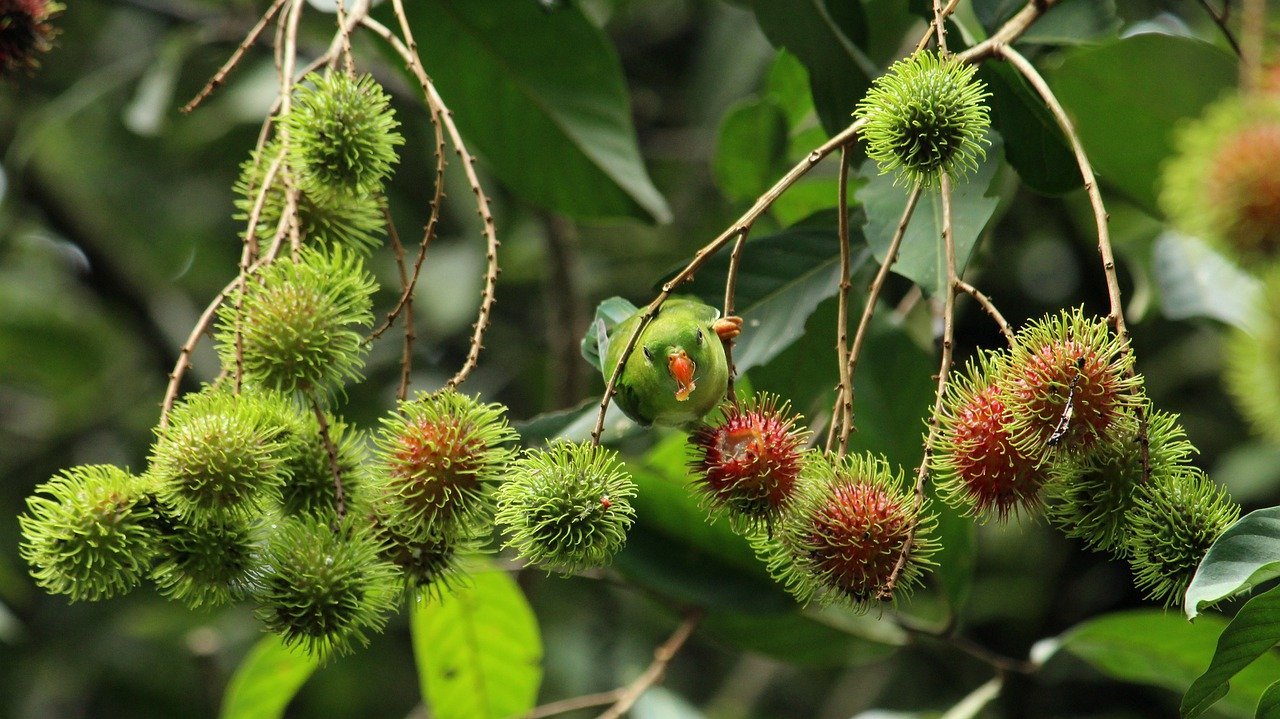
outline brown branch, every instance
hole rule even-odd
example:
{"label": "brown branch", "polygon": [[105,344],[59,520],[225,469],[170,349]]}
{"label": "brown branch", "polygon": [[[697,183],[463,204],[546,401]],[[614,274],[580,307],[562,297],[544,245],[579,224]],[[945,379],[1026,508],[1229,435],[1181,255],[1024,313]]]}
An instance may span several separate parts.
{"label": "brown branch", "polygon": [[314,395],[308,395],[309,400],[319,427],[320,437],[325,448],[331,473],[334,481],[335,499],[335,509],[338,522],[342,521],[346,515],[346,507],[345,492],[342,481],[342,474],[338,459],[337,450],[330,435],[328,422],[320,403]]}
{"label": "brown branch", "polygon": [[946,14],[941,4],[940,0],[933,0],[932,4],[934,16],[932,23],[935,29],[934,34],[936,37],[939,54],[944,56],[948,54],[946,38],[945,24]]}
{"label": "brown branch", "polygon": [[388,235],[393,251],[399,277],[406,298],[399,305],[404,308],[405,322],[405,329],[401,363],[401,379],[397,394],[399,400],[404,401],[407,397],[409,387],[412,362],[412,345],[416,338],[413,311],[413,294],[410,290],[409,275],[406,267],[404,249],[387,205],[384,200],[382,207]]}
{"label": "brown branch", "polygon": [[1034,675],[1040,668],[1035,662],[1010,657],[994,651],[958,633],[953,625],[939,631],[916,623],[905,616],[897,615],[894,619],[895,624],[913,636],[922,637],[938,641],[988,665],[1001,674],[1011,674]]}
{"label": "brown branch", "polygon": [[1059,0],[1030,0],[1023,8],[985,40],[955,55],[957,60],[973,63],[985,58],[997,55],[1001,47],[1006,46],[1017,40],[1027,29],[1047,11],[1058,4]]}
{"label": "brown branch", "polygon": [[[731,251],[729,265],[726,278],[723,306],[723,316],[728,317],[733,316],[735,309],[736,287],[741,258],[745,242],[749,232],[749,227],[743,227]],[[728,375],[726,393],[727,398],[735,406],[739,405],[735,388],[736,370],[732,353],[734,342],[733,338],[723,342],[725,352]]]}
{"label": "brown branch", "polygon": [[1253,94],[1260,89],[1262,82],[1262,68],[1266,30],[1266,0],[1243,0],[1241,22],[1241,86],[1246,94]]}
{"label": "brown branch", "polygon": [[[347,23],[347,15],[344,0],[336,0],[335,6],[336,20],[338,25],[337,38],[340,45],[340,54],[344,63],[344,71],[348,77],[355,78],[354,60],[350,40],[350,32],[352,28]],[[327,63],[332,67],[336,65],[337,55]]]}
{"label": "brown branch", "polygon": [[1014,334],[1006,320],[988,296],[966,281],[957,279],[957,289],[964,292],[974,298],[986,312],[996,323],[1006,340],[1011,346],[1014,342]]}
{"label": "brown branch", "polygon": [[700,610],[689,611],[674,633],[654,651],[654,658],[647,669],[624,689],[619,699],[611,708],[599,715],[598,719],[618,719],[627,713],[645,691],[660,682],[670,662],[683,646],[701,621],[703,615]]}
{"label": "brown branch", "polygon": [[917,520],[911,523],[902,544],[902,549],[889,576],[880,592],[881,599],[890,599],[901,572],[911,554],[919,519],[919,510],[923,507],[925,486],[928,477],[932,450],[939,428],[939,419],[952,361],[954,337],[954,309],[956,290],[958,281],[952,217],[951,194],[951,182],[948,174],[942,173],[940,190],[943,218],[942,234],[946,268],[943,314],[944,329],[934,406],[928,421],[929,429],[914,487],[914,504]]}
{"label": "brown branch", "polygon": [[1215,10],[1208,0],[1197,0],[1218,27],[1233,50],[1238,57],[1242,57],[1242,51],[1240,46],[1233,35],[1227,23],[1230,9],[1230,4],[1229,0],[1224,0],[1221,12]]}
{"label": "brown branch", "polygon": [[[930,23],[926,29],[925,33],[918,42],[915,48],[916,53],[922,51],[928,44],[933,37],[937,26],[935,23]],[[942,9],[942,14],[944,18],[949,16],[959,4],[959,0],[949,0],[948,4]]]}
{"label": "brown branch", "polygon": [[886,254],[885,259],[870,286],[867,300],[848,357],[849,396],[842,399],[847,405],[847,419],[842,428],[839,447],[847,449],[848,439],[854,424],[853,399],[853,379],[881,291],[893,264],[896,262],[902,242],[923,190],[922,185],[917,183],[908,196],[906,205],[897,225]]}
{"label": "brown branch", "polygon": [[[841,441],[836,454],[842,458],[846,450],[852,411],[852,378],[849,367],[848,310],[849,292],[851,288],[851,249],[849,245],[848,206],[849,147],[841,147],[838,175],[837,204],[837,230],[840,258],[840,279],[838,292],[836,345],[839,377],[837,400],[831,422],[832,428],[839,424]],[[828,450],[830,442],[829,433]]]}
{"label": "brown branch", "polygon": [[258,39],[265,28],[288,0],[275,0],[248,33],[225,63],[219,69],[194,98],[181,108],[182,114],[189,114],[223,84],[229,74],[237,65],[247,51]]}

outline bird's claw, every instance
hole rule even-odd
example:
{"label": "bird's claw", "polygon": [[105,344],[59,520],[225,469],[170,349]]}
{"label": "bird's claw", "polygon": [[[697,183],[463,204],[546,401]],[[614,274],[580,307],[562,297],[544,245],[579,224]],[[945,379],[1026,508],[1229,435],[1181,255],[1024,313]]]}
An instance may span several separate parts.
{"label": "bird's claw", "polygon": [[741,332],[743,320],[740,316],[735,316],[731,315],[716,320],[713,325],[713,329],[722,341],[727,342],[732,340],[738,336]]}

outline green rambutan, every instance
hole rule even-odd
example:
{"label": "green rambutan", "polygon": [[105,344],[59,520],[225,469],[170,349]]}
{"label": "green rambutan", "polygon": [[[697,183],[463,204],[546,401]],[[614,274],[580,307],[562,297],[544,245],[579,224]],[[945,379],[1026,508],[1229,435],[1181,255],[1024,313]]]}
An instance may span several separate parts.
{"label": "green rambutan", "polygon": [[27,511],[18,517],[22,540],[19,553],[31,566],[31,574],[38,585],[51,593],[68,595],[72,601],[86,600],[94,601],[122,595],[137,586],[150,568],[156,550],[157,534],[152,522],[154,508],[148,500],[144,481],[122,469],[109,465],[82,465],[67,469],[37,487],[34,494],[27,498]]}
{"label": "green rambutan", "polygon": [[1256,432],[1274,440],[1280,440],[1280,265],[1267,271],[1265,282],[1248,329],[1235,328],[1231,333],[1225,347],[1224,385],[1240,410]]}
{"label": "green rambutan", "polygon": [[1199,564],[1210,547],[1239,517],[1240,508],[1232,501],[1224,489],[1199,470],[1180,466],[1176,471],[1161,474],[1137,489],[1133,508],[1129,515],[1127,548],[1137,585],[1146,591],[1148,597],[1169,606],[1181,601]]}
{"label": "green rambutan", "polygon": [[[1091,456],[1070,458],[1054,463],[1050,468],[1048,515],[1052,523],[1061,528],[1067,536],[1081,539],[1091,549],[1119,554],[1124,552],[1127,534],[1127,517],[1134,505],[1136,493],[1143,482],[1142,450],[1136,423],[1132,423],[1121,441],[1110,443],[1108,451]],[[1148,405],[1146,409],[1147,421],[1149,482],[1166,482],[1167,478],[1182,471],[1196,449],[1187,439],[1176,415],[1154,410]]]}
{"label": "green rambutan", "polygon": [[283,119],[283,127],[288,133],[288,162],[299,186],[305,194],[327,205],[329,196],[375,195],[381,192],[383,183],[398,159],[395,148],[403,143],[389,98],[369,74],[355,79],[341,72],[331,72],[324,75],[312,73],[296,89],[290,111]]}
{"label": "green rambutan", "polygon": [[1275,97],[1231,95],[1210,106],[1201,117],[1180,127],[1175,135],[1176,154],[1163,166],[1161,207],[1181,230],[1209,241],[1245,262],[1274,257],[1280,249],[1280,178],[1274,170],[1280,163],[1280,102]]}
{"label": "green rambutan", "polygon": [[339,246],[326,253],[305,247],[299,260],[279,259],[250,277],[245,288],[230,297],[219,309],[218,348],[225,368],[237,367],[237,355],[245,383],[287,393],[331,393],[340,391],[345,381],[358,378],[367,348],[361,329],[372,325],[371,298],[377,284],[364,268],[359,257]]}
{"label": "green rambutan", "polygon": [[867,121],[861,133],[866,142],[868,156],[879,164],[881,173],[895,172],[898,180],[909,184],[922,183],[927,187],[936,185],[943,173],[962,176],[976,170],[978,161],[985,157],[986,134],[990,123],[985,84],[976,78],[976,66],[922,50],[896,62],[883,75],[876,79],[865,97],[858,103],[854,116]]}
{"label": "green rambutan", "polygon": [[692,453],[689,467],[693,477],[692,485],[703,495],[712,508],[724,510],[736,527],[748,529],[762,525],[773,526],[791,496],[794,484],[800,472],[802,448],[809,434],[808,430],[796,426],[801,417],[789,414],[789,403],[784,402],[779,406],[777,397],[762,394],[740,405],[729,404],[724,407],[723,416],[711,424],[702,425],[688,437]]}
{"label": "green rambutan", "polygon": [[458,528],[487,525],[492,511],[491,485],[497,481],[514,455],[512,446],[519,437],[507,422],[505,406],[495,403],[485,404],[450,388],[433,394],[419,393],[415,400],[401,402],[396,412],[384,420],[376,439],[384,499],[380,504],[386,521],[404,536],[425,539],[451,533]]}
{"label": "green rambutan", "polygon": [[635,514],[629,500],[636,494],[635,485],[613,451],[586,443],[573,443],[560,441],[545,448],[527,450],[509,469],[506,479],[498,486],[496,521],[507,537],[505,546],[514,548],[518,555],[537,566],[565,573],[571,573],[608,564],[624,544]]}
{"label": "green rambutan", "polygon": [[[353,194],[315,199],[300,191],[297,199],[296,216],[300,235],[313,245],[324,246],[331,244],[343,245],[356,251],[365,252],[379,245],[384,232],[385,222],[381,200],[375,194]],[[278,141],[273,140],[243,163],[240,176],[234,187],[236,212],[234,218],[243,222],[249,219],[257,202],[270,167],[281,154]],[[253,232],[261,243],[270,243],[278,232],[286,204],[285,171],[278,170],[264,195]]]}
{"label": "green rambutan", "polygon": [[983,353],[967,365],[963,373],[950,379],[938,419],[939,433],[931,452],[931,466],[943,497],[952,506],[965,508],[971,515],[1003,521],[1018,511],[1033,513],[1039,510],[1041,503],[1041,489],[1048,477],[1038,458],[1024,454],[1014,444],[1009,431],[1010,417],[998,381],[999,374],[1003,369],[1001,355]]}
{"label": "green rambutan", "polygon": [[425,536],[410,537],[398,532],[395,526],[383,522],[375,513],[373,519],[375,531],[383,546],[383,557],[396,566],[403,581],[404,595],[411,601],[438,596],[463,576],[462,559],[481,551],[484,542],[478,535],[461,531]]}
{"label": "green rambutan", "polygon": [[859,454],[839,458],[808,452],[791,504],[780,522],[769,561],[770,571],[800,602],[843,603],[864,611],[877,602],[904,596],[920,583],[930,556],[939,546],[931,536],[936,522],[923,506],[917,506],[900,470],[895,472],[884,458]]}
{"label": "green rambutan", "polygon": [[396,567],[382,557],[383,548],[363,518],[342,522],[335,531],[328,523],[310,518],[284,519],[270,526],[260,570],[253,583],[253,595],[258,605],[256,614],[269,630],[279,635],[287,645],[298,646],[322,660],[351,653],[357,645],[367,646],[369,634],[381,631],[399,596]]}
{"label": "green rambutan", "polygon": [[256,543],[254,528],[257,520],[239,516],[229,516],[202,523],[186,523],[175,517],[166,518],[165,529],[159,536],[157,559],[151,575],[161,595],[183,602],[191,608],[224,606],[246,596],[252,574],[257,567],[259,548]]}
{"label": "green rambutan", "polygon": [[286,478],[281,487],[281,513],[287,516],[307,515],[324,520],[336,520],[338,506],[333,468],[330,455],[330,445],[333,449],[343,490],[344,511],[357,512],[370,499],[366,463],[368,456],[365,442],[360,432],[342,420],[326,412],[327,445],[319,422],[313,413],[294,411],[281,424],[286,428],[281,438],[282,448],[278,455]]}
{"label": "green rambutan", "polygon": [[1087,318],[1079,308],[1031,322],[1019,331],[997,385],[1009,416],[1007,427],[1015,447],[1025,456],[1041,458],[1056,453],[1079,456],[1108,451],[1108,445],[1131,432],[1135,408],[1143,402],[1141,379],[1132,373],[1133,357],[1101,318]]}
{"label": "green rambutan", "polygon": [[196,524],[252,514],[261,510],[263,500],[277,499],[284,478],[279,459],[281,426],[277,423],[283,398],[276,394],[248,391],[235,395],[221,387],[207,387],[200,392],[188,395],[170,412],[168,425],[156,430],[157,438],[151,450],[149,475],[155,479],[157,496],[185,522]]}

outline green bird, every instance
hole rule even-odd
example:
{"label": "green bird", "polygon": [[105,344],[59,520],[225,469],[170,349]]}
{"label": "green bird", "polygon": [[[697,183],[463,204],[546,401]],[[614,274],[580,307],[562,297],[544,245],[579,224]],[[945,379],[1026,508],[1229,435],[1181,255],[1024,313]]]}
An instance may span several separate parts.
{"label": "green bird", "polygon": [[[617,384],[616,404],[628,417],[641,424],[690,425],[699,421],[721,401],[726,393],[729,371],[724,344],[740,334],[742,320],[738,317],[720,317],[720,310],[694,298],[676,297],[667,300],[644,329],[627,361]],[[607,382],[643,315],[643,309],[633,309],[631,315],[608,330],[603,319],[596,320],[597,356],[605,358],[599,366]],[[630,305],[614,298],[614,307]]]}

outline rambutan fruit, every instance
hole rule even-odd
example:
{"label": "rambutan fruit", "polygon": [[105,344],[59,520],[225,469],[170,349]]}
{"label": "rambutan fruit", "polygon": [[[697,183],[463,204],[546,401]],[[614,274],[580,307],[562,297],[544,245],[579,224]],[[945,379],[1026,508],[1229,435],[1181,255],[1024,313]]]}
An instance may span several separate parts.
{"label": "rambutan fruit", "polygon": [[976,66],[922,50],[896,62],[884,74],[875,80],[867,94],[857,105],[855,116],[866,121],[861,134],[867,145],[867,155],[878,163],[881,173],[896,172],[896,181],[935,187],[943,173],[960,176],[976,171],[978,161],[985,156],[986,133],[990,123],[985,84],[976,78]]}
{"label": "rambutan fruit", "polygon": [[224,368],[240,368],[246,383],[281,392],[329,394],[340,391],[345,381],[358,378],[367,348],[362,330],[372,324],[371,297],[377,285],[358,256],[338,245],[327,252],[304,248],[298,261],[280,258],[248,278],[245,288],[229,297],[219,309],[218,347]]}
{"label": "rambutan fruit", "polygon": [[395,414],[384,419],[376,440],[381,474],[383,519],[404,536],[424,540],[453,533],[458,528],[487,526],[492,510],[491,486],[502,476],[514,454],[512,446],[519,437],[507,422],[505,406],[495,403],[486,404],[448,388],[434,394],[420,393],[415,400],[400,403]]}
{"label": "rambutan fruit", "polygon": [[937,421],[939,432],[931,451],[931,467],[941,494],[948,503],[978,517],[1006,520],[1012,512],[1037,512],[1041,504],[1041,488],[1049,477],[1038,457],[1026,455],[1015,446],[1009,430],[1010,418],[998,380],[999,373],[1003,370],[1002,357],[993,353],[982,353],[949,381]]}
{"label": "rambutan fruit", "polygon": [[46,0],[0,0],[0,77],[9,77],[20,71],[29,71],[37,67],[39,54],[50,51],[56,32],[48,21],[64,9],[63,4]]}
{"label": "rambutan fruit", "polygon": [[175,517],[166,518],[164,531],[160,533],[156,561],[151,576],[161,594],[184,603],[191,608],[223,606],[244,597],[249,587],[252,574],[257,566],[259,549],[255,536],[256,519],[237,516],[230,516],[200,523],[186,523]]}
{"label": "rambutan fruit", "polygon": [[1201,471],[1190,467],[1180,467],[1175,471],[1152,477],[1151,481],[1138,488],[1127,526],[1127,549],[1137,585],[1147,593],[1148,598],[1171,605],[1181,601],[1199,564],[1210,547],[1239,517],[1240,508],[1230,499],[1225,490]]}
{"label": "rambutan fruit", "polygon": [[235,395],[221,387],[207,387],[200,392],[188,395],[170,412],[168,425],[156,430],[157,438],[151,450],[149,475],[154,479],[159,499],[185,522],[196,524],[260,512],[264,500],[277,498],[284,478],[279,459],[281,426],[277,423],[283,398],[276,394],[248,391]]}
{"label": "rambutan fruit", "polygon": [[1161,205],[1175,225],[1183,231],[1209,241],[1245,263],[1275,256],[1280,249],[1280,178],[1274,170],[1280,163],[1280,102],[1275,97],[1231,95],[1209,107],[1200,118],[1181,127],[1175,135],[1176,154],[1163,167]]}
{"label": "rambutan fruit", "polygon": [[72,601],[86,600],[94,601],[122,595],[137,586],[150,568],[156,551],[157,533],[153,525],[154,508],[148,500],[144,481],[120,468],[109,465],[82,465],[67,469],[37,487],[34,494],[27,498],[27,511],[18,517],[22,540],[18,551],[29,564],[36,583],[50,593],[68,595]]}
{"label": "rambutan fruit", "polygon": [[624,544],[635,514],[629,500],[637,493],[634,483],[613,451],[586,443],[573,443],[560,441],[545,448],[527,450],[511,467],[504,482],[497,489],[498,508],[494,518],[506,536],[506,545],[531,564],[564,573],[571,573],[608,564]]}
{"label": "rambutan fruit", "polygon": [[906,595],[918,584],[937,544],[931,537],[935,521],[915,500],[900,471],[894,471],[885,459],[860,453],[835,459],[812,451],[805,456],[804,467],[793,498],[780,523],[769,569],[800,601],[841,602],[863,611],[875,603]]}
{"label": "rambutan fruit", "polygon": [[322,660],[351,653],[357,645],[367,646],[369,634],[380,632],[399,595],[396,567],[382,557],[382,546],[364,518],[349,517],[335,529],[326,522],[308,518],[282,520],[270,526],[260,571],[253,582],[253,595],[258,605],[256,614],[269,630],[279,635],[287,645],[298,646]]}
{"label": "rambutan fruit", "polygon": [[1231,333],[1225,347],[1224,385],[1240,410],[1256,432],[1274,440],[1280,440],[1280,265],[1269,270],[1264,278],[1263,292],[1259,295],[1248,329],[1236,328]]}
{"label": "rambutan fruit", "polygon": [[335,459],[343,493],[343,507],[346,512],[359,511],[370,499],[366,463],[368,452],[360,432],[342,420],[326,412],[327,444],[318,419],[312,412],[300,412],[291,407],[290,416],[281,419],[285,429],[281,437],[282,447],[278,455],[285,478],[281,486],[280,510],[285,516],[308,515],[321,519],[336,520],[338,502],[333,465]]}
{"label": "rambutan fruit", "polygon": [[311,73],[296,89],[290,111],[283,119],[283,126],[288,132],[289,142],[287,156],[298,185],[309,198],[330,205],[330,195],[335,203],[350,195],[376,196],[397,159],[396,146],[403,144],[388,96],[371,76],[351,77],[341,71],[325,74]]}
{"label": "rambutan fruit", "polygon": [[1043,458],[1053,453],[1080,456],[1106,451],[1109,444],[1131,432],[1135,408],[1143,401],[1140,378],[1132,374],[1133,358],[1102,318],[1087,318],[1079,308],[1031,322],[1019,331],[997,384],[1009,416],[1007,427],[1015,447],[1025,456]]}
{"label": "rambutan fruit", "polygon": [[689,467],[693,477],[692,484],[712,508],[725,511],[734,525],[744,530],[774,524],[791,496],[794,484],[800,472],[802,448],[810,432],[796,425],[801,417],[790,414],[789,403],[778,404],[778,397],[762,394],[739,405],[729,404],[724,407],[723,416],[711,423],[700,426],[688,437],[692,453]]}
{"label": "rambutan fruit", "polygon": [[394,525],[383,522],[374,511],[373,522],[375,532],[382,544],[382,556],[397,567],[405,595],[411,602],[421,598],[437,597],[463,575],[462,562],[463,558],[480,552],[484,543],[478,534],[456,531],[428,536],[409,537],[399,532]]}
{"label": "rambutan fruit", "polygon": [[[1072,457],[1053,463],[1050,468],[1048,515],[1052,523],[1062,529],[1067,536],[1081,539],[1091,549],[1122,554],[1128,534],[1127,517],[1134,506],[1136,493],[1143,482],[1142,447],[1136,423],[1131,423],[1121,441],[1110,443],[1108,451],[1087,457]],[[1148,450],[1149,483],[1166,482],[1168,477],[1182,471],[1196,449],[1187,439],[1176,415],[1154,410],[1148,405],[1146,409]]]}

